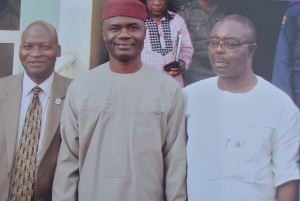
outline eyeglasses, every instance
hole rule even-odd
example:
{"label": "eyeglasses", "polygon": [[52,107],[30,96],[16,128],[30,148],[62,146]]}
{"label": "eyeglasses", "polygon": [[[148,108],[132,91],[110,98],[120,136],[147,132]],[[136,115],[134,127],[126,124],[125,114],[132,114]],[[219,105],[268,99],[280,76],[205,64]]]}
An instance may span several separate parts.
{"label": "eyeglasses", "polygon": [[251,45],[255,45],[255,43],[246,42],[242,43],[237,43],[230,41],[223,41],[221,44],[221,41],[210,40],[208,43],[208,48],[211,50],[217,49],[220,46],[223,50],[227,51],[231,51],[236,49],[242,46]]}

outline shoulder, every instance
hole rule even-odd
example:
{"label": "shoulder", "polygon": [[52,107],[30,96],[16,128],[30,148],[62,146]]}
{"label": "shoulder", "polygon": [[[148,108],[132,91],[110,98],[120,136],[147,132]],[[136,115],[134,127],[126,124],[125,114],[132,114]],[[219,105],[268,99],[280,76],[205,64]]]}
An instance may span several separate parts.
{"label": "shoulder", "polygon": [[145,82],[145,85],[148,85],[150,89],[157,90],[157,88],[164,90],[168,91],[167,90],[171,91],[175,90],[179,90],[181,91],[182,89],[178,82],[174,79],[158,70],[144,63],[143,64],[143,70],[141,75],[142,77],[142,81]]}
{"label": "shoulder", "polygon": [[13,93],[17,91],[22,87],[23,73],[21,73],[19,74],[13,75],[1,78],[0,79],[0,99],[7,96],[8,94]]}
{"label": "shoulder", "polygon": [[[298,8],[299,10],[300,7],[300,3],[298,2],[299,3],[295,2],[291,2],[288,6],[287,10],[292,9],[297,9]],[[300,11],[298,10],[297,10],[298,12]]]}
{"label": "shoulder", "polygon": [[285,109],[294,110],[298,110],[297,108],[289,96],[284,92],[283,91],[264,79],[258,76],[258,83],[257,87],[258,87],[257,93],[258,98],[262,101],[260,102],[264,101],[266,106],[271,107],[275,107],[280,110]]}
{"label": "shoulder", "polygon": [[292,2],[288,7],[286,10],[285,15],[286,16],[300,16],[300,11],[299,13],[300,7],[300,3],[294,2]]}
{"label": "shoulder", "polygon": [[261,91],[263,93],[267,91],[270,93],[267,95],[271,96],[275,95],[278,96],[285,97],[285,93],[281,90],[272,84],[270,82],[259,76],[257,76],[258,82],[257,86],[260,92]]}
{"label": "shoulder", "polygon": [[184,23],[184,20],[182,16],[176,13],[171,14],[174,16],[174,20],[177,22]]}
{"label": "shoulder", "polygon": [[107,75],[108,63],[108,62],[104,64],[103,64],[92,69],[88,71],[81,74],[80,76],[76,77],[72,83],[72,85],[83,85],[91,83],[95,81],[97,82],[97,80],[101,80],[101,77],[105,77]]}
{"label": "shoulder", "polygon": [[145,63],[144,62],[142,66],[144,74],[148,76],[147,77],[146,79],[152,80],[151,79],[155,78],[155,80],[158,80],[165,81],[171,84],[173,83],[177,83],[174,79],[170,77],[158,70]]}
{"label": "shoulder", "polygon": [[54,77],[55,77],[55,81],[56,81],[65,85],[69,85],[73,80],[73,79],[66,77],[55,72]]}
{"label": "shoulder", "polygon": [[22,83],[23,75],[23,73],[19,73],[21,74],[12,75],[1,78],[0,79],[0,90],[4,90],[5,89],[8,87],[14,87],[12,86],[17,85],[21,83]]}
{"label": "shoulder", "polygon": [[210,91],[210,89],[216,87],[217,81],[217,77],[213,77],[209,78],[202,80],[199,81],[191,84],[185,87],[183,90],[185,94],[192,94],[190,95],[197,93],[205,93],[206,91]]}
{"label": "shoulder", "polygon": [[185,102],[186,111],[189,113],[193,111],[196,108],[206,107],[207,104],[213,104],[212,101],[218,98],[217,96],[218,92],[217,87],[217,78],[215,77],[211,77],[213,78],[208,78],[191,84],[184,88],[183,91],[184,98]]}
{"label": "shoulder", "polygon": [[4,77],[0,78],[0,83],[2,84],[7,83],[13,80],[22,79],[24,74],[22,73],[18,74],[17,74]]}
{"label": "shoulder", "polygon": [[187,29],[185,20],[181,15],[174,13],[170,12],[172,13],[170,13],[173,18],[171,22],[171,27],[173,27],[173,30],[175,28],[183,30],[184,29],[188,30]]}
{"label": "shoulder", "polygon": [[217,87],[217,77],[211,77],[191,84],[187,86],[183,89],[183,93],[186,101],[186,103],[192,103],[192,102],[197,104],[198,101],[204,101],[204,99],[212,100],[210,99],[213,97],[215,97],[218,92]]}

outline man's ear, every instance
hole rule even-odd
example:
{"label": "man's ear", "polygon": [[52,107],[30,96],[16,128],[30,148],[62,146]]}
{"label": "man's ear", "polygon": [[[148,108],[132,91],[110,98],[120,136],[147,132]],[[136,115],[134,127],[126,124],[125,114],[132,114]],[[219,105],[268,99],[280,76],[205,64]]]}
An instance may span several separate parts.
{"label": "man's ear", "polygon": [[57,57],[60,57],[61,55],[61,47],[62,46],[58,45]]}
{"label": "man's ear", "polygon": [[257,45],[255,44],[250,44],[248,47],[248,54],[249,56],[253,56],[256,51],[257,47]]}

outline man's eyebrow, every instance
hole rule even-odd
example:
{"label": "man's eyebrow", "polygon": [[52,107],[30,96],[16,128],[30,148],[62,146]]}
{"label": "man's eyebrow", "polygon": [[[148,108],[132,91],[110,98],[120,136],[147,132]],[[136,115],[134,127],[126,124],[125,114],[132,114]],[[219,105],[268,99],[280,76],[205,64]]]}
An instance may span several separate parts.
{"label": "man's eyebrow", "polygon": [[[225,37],[223,38],[221,39],[226,41],[227,40],[232,40],[239,41],[239,39],[234,37]],[[208,39],[220,39],[220,37],[216,36],[212,36]]]}
{"label": "man's eyebrow", "polygon": [[116,23],[114,24],[109,24],[108,27],[115,26],[122,26],[120,24]]}
{"label": "man's eyebrow", "polygon": [[140,25],[136,22],[132,22],[134,23],[129,23],[129,26],[138,25]]}
{"label": "man's eyebrow", "polygon": [[122,24],[117,23],[113,24],[110,24],[109,27],[113,27],[112,26],[116,27],[120,27],[124,26],[128,27],[133,26],[141,26],[136,22],[132,22],[134,23],[128,23],[124,25]]}

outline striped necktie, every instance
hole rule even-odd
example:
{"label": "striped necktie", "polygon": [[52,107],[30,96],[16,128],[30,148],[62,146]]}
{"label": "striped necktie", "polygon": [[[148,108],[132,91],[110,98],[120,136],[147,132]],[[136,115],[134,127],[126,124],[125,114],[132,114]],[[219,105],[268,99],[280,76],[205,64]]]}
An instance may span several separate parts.
{"label": "striped necktie", "polygon": [[34,195],[34,187],[36,175],[35,166],[36,166],[37,154],[40,134],[41,122],[41,114],[42,110],[39,99],[38,95],[41,90],[37,85],[32,91],[33,92],[33,96],[27,110],[22,135],[19,141],[19,147],[17,151],[14,170],[13,175],[11,186],[10,201],[31,201]]}

